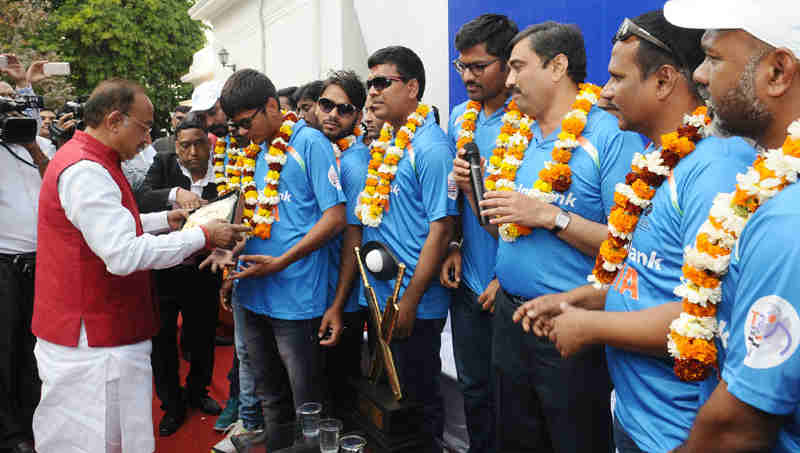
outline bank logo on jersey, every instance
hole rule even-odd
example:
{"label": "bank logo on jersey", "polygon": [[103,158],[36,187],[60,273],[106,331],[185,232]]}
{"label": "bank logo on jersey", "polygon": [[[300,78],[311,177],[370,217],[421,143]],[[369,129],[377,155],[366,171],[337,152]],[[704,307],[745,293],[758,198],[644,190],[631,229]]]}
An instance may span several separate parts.
{"label": "bank logo on jersey", "polygon": [[784,299],[776,295],[771,295],[760,298],[751,306],[746,319],[743,331],[747,353],[743,363],[750,368],[761,369],[775,367],[787,360],[795,351],[800,343],[800,318],[793,306]]}
{"label": "bank logo on jersey", "polygon": [[[575,208],[575,202],[578,200],[572,194],[572,192],[567,192],[566,194],[560,193],[556,193],[556,199],[553,201],[564,207],[568,207]],[[516,184],[516,191],[525,195],[532,196],[533,191],[533,187],[527,188],[520,184]]]}

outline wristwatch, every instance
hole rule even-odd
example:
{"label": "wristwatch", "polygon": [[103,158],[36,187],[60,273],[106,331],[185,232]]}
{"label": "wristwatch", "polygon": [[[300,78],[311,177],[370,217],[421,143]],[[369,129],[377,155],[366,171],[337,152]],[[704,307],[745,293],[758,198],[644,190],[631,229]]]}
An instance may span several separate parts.
{"label": "wristwatch", "polygon": [[571,220],[571,216],[569,212],[561,208],[561,211],[556,215],[555,219],[554,226],[551,230],[552,233],[556,234],[562,231],[567,228]]}

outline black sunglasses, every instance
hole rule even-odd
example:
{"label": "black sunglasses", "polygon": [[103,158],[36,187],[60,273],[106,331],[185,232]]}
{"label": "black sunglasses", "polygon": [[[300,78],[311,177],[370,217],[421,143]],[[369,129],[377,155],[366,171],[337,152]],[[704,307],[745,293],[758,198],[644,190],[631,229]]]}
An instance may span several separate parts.
{"label": "black sunglasses", "polygon": [[377,91],[381,91],[387,88],[395,81],[401,82],[405,82],[408,80],[401,77],[381,76],[377,76],[373,78],[366,81],[367,91],[374,87]]}
{"label": "black sunglasses", "polygon": [[341,116],[349,116],[355,113],[358,109],[353,105],[348,103],[344,103],[338,104],[331,100],[326,98],[320,98],[317,102],[321,110],[325,113],[331,113],[335,108]]}
{"label": "black sunglasses", "polygon": [[250,116],[242,119],[237,122],[235,121],[229,121],[229,127],[235,129],[242,128],[240,129],[245,129],[249,130],[252,126],[252,122],[256,115],[264,111],[264,107],[260,107]]}

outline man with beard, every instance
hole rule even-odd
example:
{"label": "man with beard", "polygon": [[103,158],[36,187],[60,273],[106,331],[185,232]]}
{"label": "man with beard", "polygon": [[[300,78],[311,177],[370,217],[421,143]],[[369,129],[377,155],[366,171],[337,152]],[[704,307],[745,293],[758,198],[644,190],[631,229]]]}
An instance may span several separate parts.
{"label": "man with beard", "polygon": [[205,118],[205,126],[210,135],[212,150],[218,138],[222,138],[228,135],[228,131],[227,122],[228,118],[222,108],[219,100],[224,82],[218,80],[205,82],[195,88],[192,94],[191,112],[197,112]]}
{"label": "man with beard", "polygon": [[[491,310],[499,284],[493,275],[498,241],[483,229],[473,211],[461,201],[462,242],[451,242],[448,255],[442,267],[440,279],[443,286],[454,289],[450,311],[455,363],[464,403],[470,453],[494,451],[494,418],[493,383],[491,352],[492,325]],[[463,149],[465,142],[470,141],[477,145],[484,159],[489,160],[501,131],[502,119],[510,100],[505,84],[508,73],[508,44],[518,31],[517,25],[506,16],[494,14],[485,14],[463,25],[455,37],[455,44],[460,56],[453,62],[464,83],[470,100],[455,107],[451,113],[448,135],[454,146]]]}
{"label": "man with beard", "polygon": [[[796,276],[800,260],[800,245],[796,237],[800,224],[800,185],[796,184],[800,150],[800,14],[796,2],[789,0],[758,1],[746,0],[728,1],[714,0],[698,3],[683,0],[666,2],[665,9],[666,18],[678,26],[705,29],[701,44],[707,57],[694,74],[696,81],[707,87],[720,127],[729,133],[754,139],[763,152],[747,173],[737,176],[737,187],[731,186],[714,203],[708,222],[723,219],[726,231],[709,224],[708,229],[712,244],[727,249],[730,257],[726,276],[704,272],[722,281],[716,288],[722,292],[716,313],[715,360],[720,372],[710,370],[711,378],[702,383],[703,397],[708,399],[700,409],[685,445],[675,450],[681,452],[749,452],[754,451],[797,452],[800,448],[800,356],[797,351],[800,337],[800,284]],[[677,364],[700,360],[699,356],[681,353]]]}
{"label": "man with beard", "polygon": [[322,126],[322,131],[330,140],[339,166],[341,186],[347,200],[346,209],[347,225],[343,234],[337,236],[329,243],[332,265],[330,276],[330,305],[326,311],[320,327],[320,334],[325,335],[330,329],[330,337],[321,341],[321,345],[330,347],[327,354],[326,366],[334,413],[343,408],[349,395],[343,390],[348,388],[348,379],[360,377],[360,358],[365,312],[359,304],[359,282],[353,248],[361,244],[360,223],[355,215],[358,196],[364,185],[369,157],[369,149],[357,139],[355,130],[361,120],[366,94],[363,83],[353,71],[338,71],[331,74],[324,82],[323,91],[317,103],[317,114]]}
{"label": "man with beard", "polygon": [[[593,106],[600,88],[581,84],[586,76],[586,56],[582,34],[576,26],[547,22],[528,27],[511,41],[510,72],[506,83],[521,114],[509,115],[500,156],[491,157],[487,171],[497,190],[487,191],[480,214],[492,217],[489,232],[500,237],[495,272],[503,291],[496,293],[492,345],[496,382],[497,451],[607,451],[611,448],[609,394],[611,388],[601,347],[595,347],[564,361],[549,341],[530,336],[513,324],[512,313],[523,303],[549,293],[566,291],[582,284],[592,267],[592,260],[607,232],[605,223],[613,202],[614,184],[623,180],[634,152],[644,148],[636,134],[619,131],[615,117]],[[454,162],[454,174],[461,189],[470,194],[468,163],[459,156]],[[471,196],[467,196],[474,213],[478,211]]]}
{"label": "man with beard", "polygon": [[42,396],[34,416],[33,431],[38,452],[154,451],[152,416],[152,375],[150,365],[151,339],[158,331],[158,313],[152,297],[150,269],[173,267],[203,248],[232,247],[250,227],[213,221],[202,226],[155,237],[151,233],[179,229],[185,217],[185,210],[140,215],[131,190],[119,164],[136,156],[148,142],[154,107],[139,84],[114,78],[100,83],[85,105],[86,131],[77,131],[49,163],[39,198],[37,268],[32,332],[37,336],[35,352],[42,381]]}
{"label": "man with beard", "polygon": [[[660,9],[622,22],[615,36],[609,68],[610,78],[601,95],[606,102],[606,109],[619,119],[619,128],[644,134],[655,144],[634,158],[633,164],[660,176],[652,178],[642,173],[617,185],[618,209],[638,217],[626,257],[606,279],[613,284],[601,290],[584,285],[566,293],[545,295],[525,304],[515,312],[515,322],[527,315],[523,322],[524,330],[530,330],[532,318],[542,316],[540,323],[561,312],[561,303],[566,305],[565,312],[550,322],[552,329],[535,328],[537,334],[549,334],[564,357],[573,355],[588,345],[605,343],[609,370],[615,390],[614,433],[616,448],[621,453],[665,451],[676,447],[686,436],[699,406],[699,388],[697,383],[682,382],[674,375],[665,342],[667,324],[680,313],[681,305],[673,301],[673,289],[681,283],[684,249],[691,245],[717,193],[735,184],[735,174],[745,169],[755,156],[755,150],[741,139],[702,138],[708,133],[702,114],[694,113],[702,101],[691,78],[692,71],[702,62],[701,31],[680,28],[667,23]],[[689,126],[698,129],[698,135],[689,138],[697,147],[689,154],[676,160],[668,138],[682,127],[687,137],[691,136]],[[646,202],[640,202],[635,194],[649,192],[654,195]],[[598,263],[606,262],[608,248],[602,248]],[[630,198],[641,205],[630,206],[623,204]],[[606,278],[596,269],[592,278]]]}

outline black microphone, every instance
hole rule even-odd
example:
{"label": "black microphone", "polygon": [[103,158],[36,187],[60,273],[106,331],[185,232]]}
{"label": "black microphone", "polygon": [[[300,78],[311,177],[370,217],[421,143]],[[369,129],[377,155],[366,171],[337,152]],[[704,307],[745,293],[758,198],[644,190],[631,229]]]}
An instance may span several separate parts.
{"label": "black microphone", "polygon": [[[481,158],[478,146],[473,142],[469,142],[464,147],[464,159],[468,161],[470,166],[470,181],[472,189],[472,194],[476,205],[480,211],[480,203],[484,198],[484,186],[481,171]],[[489,224],[489,219],[486,217],[478,213],[478,218],[481,225],[484,226]]]}

